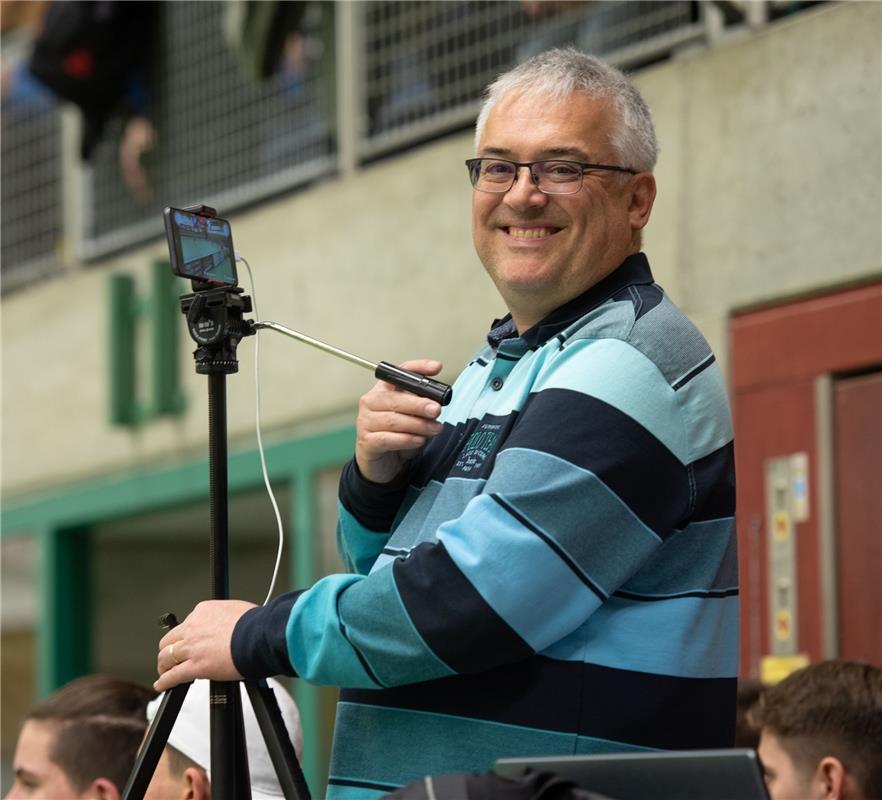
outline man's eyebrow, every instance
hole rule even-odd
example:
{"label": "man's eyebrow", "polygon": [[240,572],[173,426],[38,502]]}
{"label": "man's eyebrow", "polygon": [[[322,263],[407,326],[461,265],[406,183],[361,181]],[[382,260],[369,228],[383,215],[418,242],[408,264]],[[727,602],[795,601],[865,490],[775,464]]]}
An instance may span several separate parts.
{"label": "man's eyebrow", "polygon": [[[568,159],[588,163],[592,163],[592,158],[583,150],[579,148],[565,147],[555,147],[542,150],[540,160],[557,159]],[[496,156],[502,158],[510,158],[511,154],[511,150],[499,147],[486,147],[481,149],[480,156]]]}

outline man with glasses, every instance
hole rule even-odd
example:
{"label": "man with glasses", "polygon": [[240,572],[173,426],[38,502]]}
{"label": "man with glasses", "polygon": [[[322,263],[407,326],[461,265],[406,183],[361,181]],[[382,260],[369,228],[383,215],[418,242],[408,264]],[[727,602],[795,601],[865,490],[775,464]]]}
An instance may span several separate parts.
{"label": "man with glasses", "polygon": [[[328,797],[373,797],[432,773],[488,770],[496,757],[639,749],[731,746],[734,731],[738,628],[732,433],[724,382],[707,343],[654,282],[640,240],[655,198],[656,139],[647,106],[622,72],[574,50],[555,50],[532,58],[491,85],[476,126],[477,157],[466,162],[471,183],[474,246],[510,313],[493,324],[485,345],[457,379],[448,408],[379,383],[360,400],[355,458],[345,467],[340,486],[340,539],[351,574],[329,576],[262,609],[234,601],[205,603],[160,642],[158,689],[198,676],[228,678],[286,673],[341,687]],[[414,361],[404,365],[431,376],[441,369],[436,361]]]}

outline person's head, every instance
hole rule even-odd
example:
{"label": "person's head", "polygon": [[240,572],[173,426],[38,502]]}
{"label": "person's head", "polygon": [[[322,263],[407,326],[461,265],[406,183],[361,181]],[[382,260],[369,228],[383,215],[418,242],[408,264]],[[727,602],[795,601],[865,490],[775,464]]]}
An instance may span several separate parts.
{"label": "person's head", "polygon": [[[161,757],[145,795],[145,800],[207,800],[210,796],[210,725],[209,680],[196,680],[190,688],[172,729]],[[273,800],[284,797],[246,690],[242,685],[241,690],[244,730],[253,800]],[[291,696],[277,680],[268,679],[298,758],[302,752],[302,732],[297,708]],[[147,706],[147,720],[152,721],[158,710],[161,700],[161,696]]]}
{"label": "person's head", "polygon": [[72,798],[99,798],[103,800],[118,800],[130,773],[146,729],[145,710],[148,703],[156,694],[152,689],[129,682],[102,675],[93,675],[74,680],[49,696],[28,714],[18,739],[14,759],[15,782],[6,798],[50,798],[57,800]]}
{"label": "person's head", "polygon": [[596,58],[571,48],[539,54],[496,79],[489,87],[476,126],[476,156],[513,162],[566,161],[596,166],[585,168],[556,164],[534,166],[530,172],[518,167],[511,185],[512,168],[498,161],[471,164],[469,171],[473,184],[473,237],[476,251],[522,331],[562,304],[593,286],[640,249],[641,231],[648,222],[655,196],[653,171],[658,151],[650,112],[639,94],[622,72]]}
{"label": "person's head", "polygon": [[882,799],[882,669],[863,663],[844,661],[822,661],[798,670],[779,683],[765,690],[749,713],[750,722],[760,731],[759,752],[772,800],[856,800]]}

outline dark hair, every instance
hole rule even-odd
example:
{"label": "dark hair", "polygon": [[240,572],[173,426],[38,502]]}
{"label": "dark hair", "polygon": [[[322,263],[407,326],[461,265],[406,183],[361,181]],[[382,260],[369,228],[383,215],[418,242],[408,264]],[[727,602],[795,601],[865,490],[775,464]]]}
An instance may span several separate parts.
{"label": "dark hair", "polygon": [[776,685],[765,690],[749,713],[750,722],[758,728],[766,729],[780,739],[782,746],[801,769],[813,769],[824,756],[834,756],[853,774],[867,797],[882,797],[882,669],[866,663],[834,660],[818,662],[795,672]]}
{"label": "dark hair", "polygon": [[194,767],[206,771],[201,765],[175,748],[171,744],[166,744],[165,749],[168,759],[169,771],[173,777],[177,779],[181,778],[187,769]]}
{"label": "dark hair", "polygon": [[122,791],[134,764],[135,758],[147,728],[146,705],[157,695],[152,689],[130,682],[102,675],[91,675],[74,680],[51,694],[28,714],[26,719],[57,724],[57,732],[49,751],[49,758],[64,771],[73,787],[79,792],[84,791],[92,781],[100,777],[108,778]]}

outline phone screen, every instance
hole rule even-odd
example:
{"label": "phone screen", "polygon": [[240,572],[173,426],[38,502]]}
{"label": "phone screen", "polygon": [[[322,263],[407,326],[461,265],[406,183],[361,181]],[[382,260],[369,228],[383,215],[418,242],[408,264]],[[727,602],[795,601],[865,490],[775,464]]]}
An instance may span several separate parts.
{"label": "phone screen", "polygon": [[172,268],[175,274],[194,280],[223,285],[236,286],[238,281],[230,226],[228,221],[217,217],[209,217],[175,208],[165,208],[164,217]]}

